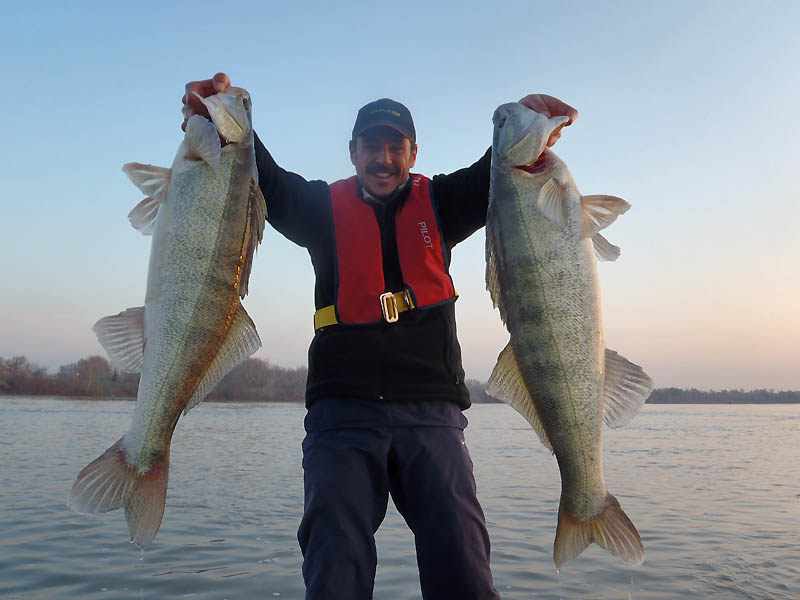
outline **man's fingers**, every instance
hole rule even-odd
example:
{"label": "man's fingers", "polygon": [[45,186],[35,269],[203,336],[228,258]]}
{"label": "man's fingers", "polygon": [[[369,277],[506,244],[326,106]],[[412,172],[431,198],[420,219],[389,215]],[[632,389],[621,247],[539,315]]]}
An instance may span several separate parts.
{"label": "man's fingers", "polygon": [[226,74],[221,72],[216,74],[210,79],[198,81],[193,81],[186,84],[185,89],[185,93],[182,99],[182,113],[184,120],[182,127],[185,130],[186,121],[194,114],[198,114],[210,119],[210,116],[205,106],[197,97],[198,95],[204,98],[217,93],[224,93],[231,85],[230,77]]}
{"label": "man's fingers", "polygon": [[531,94],[520,99],[520,103],[531,109],[544,115],[550,118],[558,116],[567,116],[569,119],[565,126],[571,125],[578,118],[578,111],[573,107],[554,97],[544,94]]}
{"label": "man's fingers", "polygon": [[541,94],[531,94],[519,100],[520,103],[534,111],[544,115],[550,118],[553,116],[550,111],[550,107],[545,103]]}
{"label": "man's fingers", "polygon": [[223,72],[219,72],[213,76],[212,80],[214,88],[217,93],[224,93],[231,86],[231,82],[229,76]]}
{"label": "man's fingers", "polygon": [[561,130],[564,125],[558,127],[555,131],[552,132],[548,140],[547,145],[548,147],[552,147],[558,140],[561,136]]}

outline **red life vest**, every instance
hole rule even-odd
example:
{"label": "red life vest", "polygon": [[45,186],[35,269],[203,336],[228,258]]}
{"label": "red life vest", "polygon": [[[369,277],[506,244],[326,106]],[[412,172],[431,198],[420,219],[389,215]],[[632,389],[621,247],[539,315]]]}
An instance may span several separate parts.
{"label": "red life vest", "polygon": [[[385,292],[380,229],[372,207],[358,196],[358,179],[354,176],[329,185],[337,256],[337,270],[335,304],[338,322],[345,324],[361,324],[377,322],[383,319],[379,297]],[[396,242],[404,284],[416,308],[424,308],[455,300],[456,294],[447,267],[437,215],[432,201],[430,180],[422,175],[411,174],[411,187],[407,199],[395,216]]]}

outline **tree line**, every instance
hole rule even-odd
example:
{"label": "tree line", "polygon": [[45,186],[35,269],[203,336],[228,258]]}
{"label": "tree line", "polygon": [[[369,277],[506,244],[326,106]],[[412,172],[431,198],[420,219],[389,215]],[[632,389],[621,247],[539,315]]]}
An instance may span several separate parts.
{"label": "tree line", "polygon": [[706,391],[695,389],[681,389],[673,387],[669,388],[654,389],[646,402],[656,404],[663,403],[676,404],[771,404],[800,403],[800,391],[779,391],[764,389],[750,391],[738,390]]}
{"label": "tree line", "polygon": [[[103,356],[93,355],[59,367],[55,374],[49,374],[46,368],[31,362],[24,356],[16,356],[9,359],[0,358],[0,394],[12,395],[44,395],[111,398],[136,398],[140,374],[125,373],[115,369]],[[265,360],[250,357],[230,372],[209,395],[207,399],[217,401],[247,401],[302,402],[304,398],[307,367],[285,368],[271,364]]]}
{"label": "tree line", "polygon": [[[136,398],[140,375],[117,371],[103,356],[93,355],[59,367],[55,374],[49,374],[47,369],[30,361],[24,356],[15,356],[9,359],[0,358],[0,394],[13,395],[42,395],[115,398]],[[233,401],[304,402],[307,367],[287,368],[274,365],[263,359],[249,358],[234,369],[218,384],[207,398],[213,401]],[[750,390],[705,391],[670,387],[653,390],[647,403],[720,404],[737,403],[800,403],[800,391]],[[473,403],[498,403],[501,402],[485,393],[485,383],[475,379],[465,381]]]}

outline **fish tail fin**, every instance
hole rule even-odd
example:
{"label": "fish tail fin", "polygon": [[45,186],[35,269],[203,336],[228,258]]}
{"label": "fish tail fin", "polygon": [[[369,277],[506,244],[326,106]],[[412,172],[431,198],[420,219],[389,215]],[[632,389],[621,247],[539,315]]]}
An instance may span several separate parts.
{"label": "fish tail fin", "polygon": [[567,510],[562,497],[554,546],[553,556],[557,570],[563,564],[577,556],[592,543],[596,543],[624,561],[638,565],[644,561],[644,550],[638,531],[622,509],[618,501],[612,494],[607,493],[604,509],[596,516],[584,521],[578,519]]}
{"label": "fish tail fin", "polygon": [[124,506],[132,542],[143,548],[151,543],[161,524],[165,504],[169,464],[169,446],[160,459],[146,472],[142,473],[126,461],[122,437],[100,456],[84,468],[78,475],[69,494],[68,505],[77,512],[93,514],[107,512]]}

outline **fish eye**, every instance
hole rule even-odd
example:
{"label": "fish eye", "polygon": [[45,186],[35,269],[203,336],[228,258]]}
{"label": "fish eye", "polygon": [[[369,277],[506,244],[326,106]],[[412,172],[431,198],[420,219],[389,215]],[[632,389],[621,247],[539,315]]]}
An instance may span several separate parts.
{"label": "fish eye", "polygon": [[243,106],[245,109],[249,109],[250,105],[250,100],[247,98],[243,98]]}

